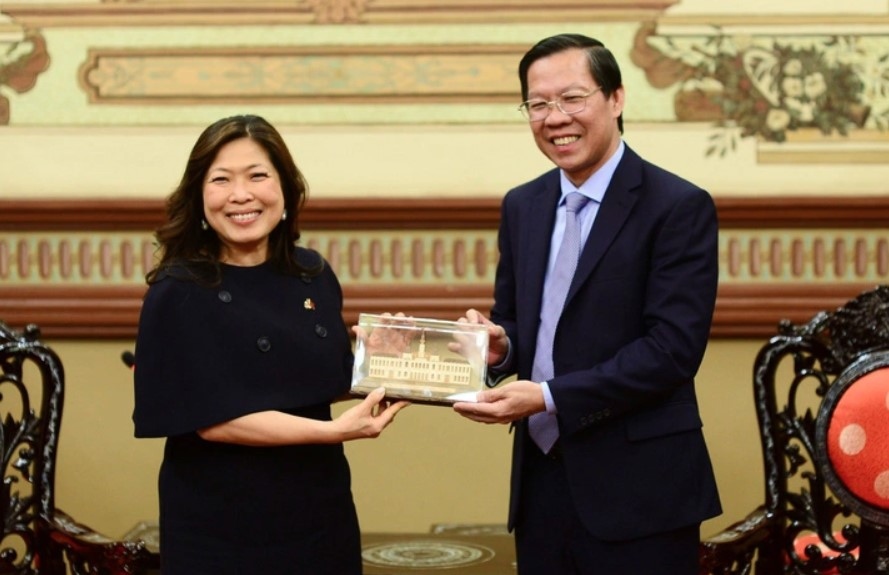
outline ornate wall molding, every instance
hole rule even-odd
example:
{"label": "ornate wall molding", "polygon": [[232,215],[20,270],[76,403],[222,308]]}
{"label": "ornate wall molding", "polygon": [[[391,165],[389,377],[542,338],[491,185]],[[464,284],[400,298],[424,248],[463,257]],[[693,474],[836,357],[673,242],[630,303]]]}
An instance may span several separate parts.
{"label": "ornate wall molding", "polygon": [[449,46],[408,45],[366,46],[331,46],[265,48],[261,47],[158,49],[127,48],[123,49],[90,49],[86,61],[80,70],[80,82],[91,103],[141,105],[205,105],[209,103],[289,104],[392,103],[448,103],[511,102],[515,100],[515,63],[522,55],[524,47],[503,45],[471,45]]}
{"label": "ornate wall molding", "polygon": [[836,27],[866,27],[872,29],[889,28],[889,14],[873,13],[841,13],[841,6],[835,11],[828,14],[821,12],[806,12],[799,9],[790,9],[783,13],[760,13],[749,11],[742,13],[722,13],[717,10],[709,13],[691,14],[665,14],[658,18],[659,28],[687,30],[694,27],[710,29],[737,29],[748,32],[754,29],[758,31],[804,27],[810,29],[836,29]]}
{"label": "ornate wall molding", "polygon": [[[885,231],[889,215],[889,198],[735,198],[717,199],[720,221],[720,288],[713,333],[717,337],[760,337],[773,333],[779,319],[805,321],[818,310],[834,308],[859,292],[889,280],[889,240]],[[470,306],[488,310],[497,258],[496,233],[499,216],[499,199],[463,199],[416,200],[384,199],[311,200],[301,218],[304,243],[324,253],[336,271],[346,292],[345,320],[354,322],[359,312],[403,311],[417,316],[456,317]],[[0,201],[0,318],[13,325],[35,322],[53,337],[133,337],[144,287],[143,278],[154,258],[151,230],[164,218],[162,201]]]}
{"label": "ornate wall molding", "polygon": [[846,136],[837,135],[826,136],[816,129],[801,129],[795,132],[788,133],[785,142],[758,142],[756,148],[756,159],[758,164],[805,164],[814,165],[833,164],[885,165],[889,154],[889,131],[863,130],[850,131]]}
{"label": "ornate wall molding", "polygon": [[44,27],[226,25],[312,24],[474,23],[509,22],[636,21],[654,17],[678,0],[547,0],[487,0],[483,2],[452,0],[445,2],[438,0],[256,0],[250,2],[230,1],[183,0],[172,3],[167,0],[131,0],[121,1],[48,3],[4,2],[3,11],[26,25]]}

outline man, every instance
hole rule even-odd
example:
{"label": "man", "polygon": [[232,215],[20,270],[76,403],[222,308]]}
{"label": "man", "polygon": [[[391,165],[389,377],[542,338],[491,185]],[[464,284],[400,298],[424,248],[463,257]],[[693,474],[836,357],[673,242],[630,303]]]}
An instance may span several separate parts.
{"label": "man", "polygon": [[518,380],[478,394],[478,403],[456,403],[453,409],[472,420],[489,423],[512,423],[514,435],[509,527],[515,533],[519,575],[691,575],[696,573],[700,522],[722,512],[695,395],[694,379],[707,344],[717,288],[717,219],[712,199],[704,190],[640,158],[621,140],[625,94],[618,63],[598,40],[567,33],[542,40],[525,54],[519,66],[523,105],[536,145],[558,168],[510,191],[503,200],[499,238],[500,255],[490,321],[473,309],[460,320],[489,325],[489,370],[500,377],[517,373]]}

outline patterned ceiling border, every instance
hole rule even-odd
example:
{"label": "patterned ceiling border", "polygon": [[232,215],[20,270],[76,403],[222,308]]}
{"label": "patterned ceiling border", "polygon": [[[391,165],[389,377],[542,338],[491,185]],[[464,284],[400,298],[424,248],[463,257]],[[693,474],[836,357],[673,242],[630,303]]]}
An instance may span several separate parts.
{"label": "patterned ceiling border", "polygon": [[[889,240],[885,231],[889,215],[889,198],[735,198],[716,201],[720,217],[720,289],[713,329],[714,337],[756,337],[771,334],[780,318],[803,322],[816,312],[836,305],[874,285],[889,282]],[[143,277],[155,258],[151,230],[164,218],[161,201],[46,200],[27,202],[0,200],[0,318],[14,325],[38,322],[48,334],[67,337],[132,337],[144,287]],[[342,282],[346,296],[345,318],[354,322],[360,312],[402,311],[416,316],[455,317],[470,307],[489,309],[497,253],[496,240],[499,199],[388,200],[312,200],[302,217],[303,242],[326,256]]]}
{"label": "patterned ceiling border", "polygon": [[22,23],[33,27],[157,26],[208,25],[331,24],[494,23],[594,21],[637,21],[655,17],[679,0],[546,0],[486,0],[482,2],[474,0],[312,0],[256,0],[249,2],[225,0],[183,0],[176,2],[165,0],[120,1],[51,3],[4,2],[2,11]]}

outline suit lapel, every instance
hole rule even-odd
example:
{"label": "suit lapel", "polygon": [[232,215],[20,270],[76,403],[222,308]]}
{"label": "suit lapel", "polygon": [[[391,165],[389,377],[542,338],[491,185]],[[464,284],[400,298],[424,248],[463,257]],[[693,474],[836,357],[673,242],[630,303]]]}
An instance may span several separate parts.
{"label": "suit lapel", "polygon": [[592,272],[616,237],[623,226],[638,198],[634,191],[641,183],[641,158],[627,146],[605,193],[594,223],[587,240],[583,248],[577,268],[566,298],[566,307]]}
{"label": "suit lapel", "polygon": [[544,281],[548,261],[557,205],[561,193],[558,170],[554,170],[544,177],[543,184],[535,193],[535,197],[524,205],[522,219],[523,224],[520,229],[522,249],[518,252],[525,255],[517,264],[523,267],[515,276],[526,283],[522,291],[526,295],[519,304],[520,309],[529,310],[528,318],[535,318],[527,327],[531,332],[531,337],[536,338],[536,331],[538,327]]}

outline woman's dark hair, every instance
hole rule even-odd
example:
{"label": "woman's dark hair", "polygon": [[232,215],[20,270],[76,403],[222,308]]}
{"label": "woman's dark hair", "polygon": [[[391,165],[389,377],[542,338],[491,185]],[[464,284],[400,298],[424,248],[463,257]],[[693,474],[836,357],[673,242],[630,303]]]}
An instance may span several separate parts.
{"label": "woman's dark hair", "polygon": [[234,140],[249,138],[264,149],[279,175],[286,212],[290,216],[273,229],[269,236],[269,259],[276,269],[288,274],[317,273],[321,267],[307,269],[293,258],[294,245],[299,238],[298,217],[308,192],[307,184],[279,132],[263,118],[255,115],[239,115],[218,120],[204,130],[192,148],[184,173],[178,186],[168,198],[166,203],[167,221],[154,232],[160,252],[160,262],[146,276],[148,283],[153,283],[165,272],[184,272],[196,281],[211,285],[218,284],[221,279],[220,254],[221,243],[216,233],[203,230],[201,224],[204,215],[203,186],[208,171],[221,148]]}
{"label": "woman's dark hair", "polygon": [[[604,96],[608,99],[622,84],[622,78],[619,66],[612,53],[598,40],[579,34],[562,34],[542,39],[526,52],[519,64],[518,72],[521,85],[522,101],[528,100],[528,70],[535,61],[551,55],[571,49],[579,49],[584,50],[588,57],[591,76],[601,89]],[[618,118],[618,130],[623,134],[623,119],[621,114]]]}

